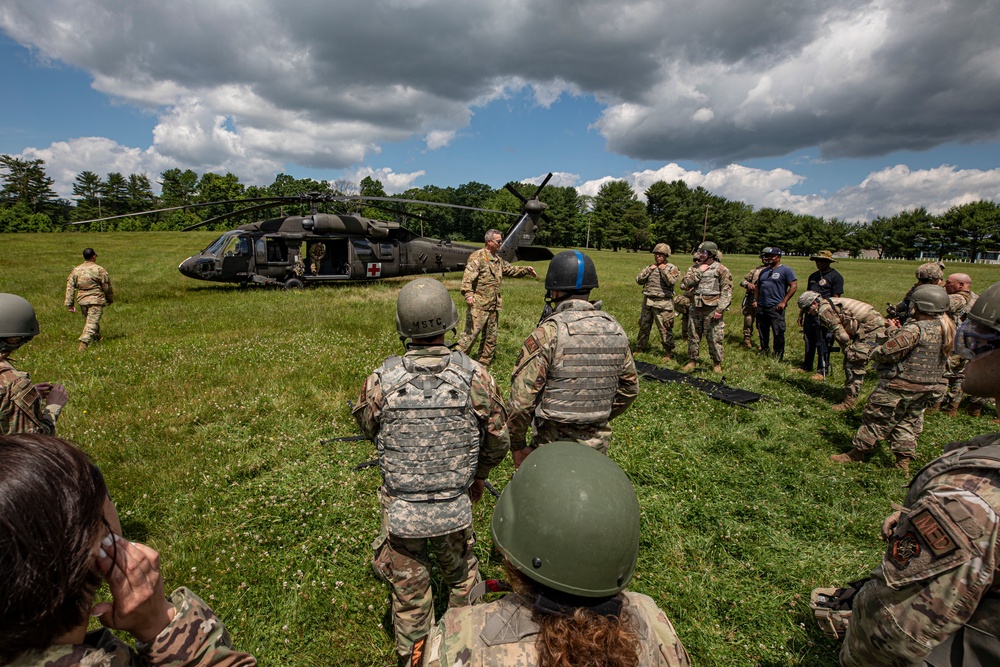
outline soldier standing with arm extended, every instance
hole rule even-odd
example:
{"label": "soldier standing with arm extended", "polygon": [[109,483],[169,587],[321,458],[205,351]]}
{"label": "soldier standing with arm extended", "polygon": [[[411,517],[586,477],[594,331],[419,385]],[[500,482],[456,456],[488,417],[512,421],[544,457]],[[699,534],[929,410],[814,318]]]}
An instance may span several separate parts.
{"label": "soldier standing with arm extended", "polygon": [[664,350],[664,361],[671,361],[674,349],[673,331],[674,313],[674,287],[680,277],[679,269],[667,261],[670,254],[670,247],[665,243],[659,243],[653,249],[654,263],[644,268],[636,278],[636,283],[643,286],[643,302],[640,316],[636,350],[640,352],[648,352],[648,341],[653,322],[656,324]]}
{"label": "soldier standing with arm extended", "polygon": [[[882,534],[887,543],[884,559],[844,609],[821,609],[816,615],[824,619],[827,634],[838,637],[847,626],[840,657],[843,667],[895,667],[899,665],[932,665],[939,667],[1000,665],[1000,432],[946,445],[944,454],[925,467],[911,480],[903,508],[884,521]],[[1000,283],[995,283],[983,293],[956,334],[955,350],[968,360],[963,390],[975,396],[1000,398]]]}
{"label": "soldier standing with arm extended", "polygon": [[862,387],[870,352],[880,341],[886,338],[886,321],[872,305],[856,300],[842,297],[822,298],[817,292],[805,291],[797,300],[798,306],[804,314],[816,316],[819,325],[832,333],[835,340],[840,343],[844,353],[845,395],[841,402],[830,408],[835,411],[845,411],[853,408]]}
{"label": "soldier standing with arm extended", "polygon": [[[598,286],[597,272],[590,257],[578,251],[562,251],[551,260],[545,279],[547,298],[554,306],[554,313],[539,325],[523,345],[512,375],[508,414],[512,456],[516,468],[537,447],[553,441],[576,441],[606,453],[611,437],[610,421],[626,410],[638,395],[638,378],[626,334],[614,317],[600,309],[600,304],[588,301],[590,291]],[[531,446],[525,443],[529,425],[533,431]]]}
{"label": "soldier standing with arm extended", "polygon": [[485,233],[485,247],[473,253],[469,258],[463,276],[461,291],[468,307],[465,330],[457,342],[457,347],[465,354],[469,353],[477,337],[481,337],[478,360],[488,367],[492,362],[497,340],[499,312],[502,308],[502,297],[500,291],[502,277],[538,276],[532,266],[513,266],[497,254],[502,240],[502,233],[495,229],[491,229]]}
{"label": "soldier standing with arm extended", "polygon": [[411,339],[404,357],[390,357],[366,380],[353,414],[362,432],[376,443],[383,484],[379,491],[383,527],[374,547],[373,567],[377,575],[390,584],[394,632],[399,660],[403,663],[435,622],[429,559],[432,555],[450,589],[449,608],[470,604],[469,593],[480,580],[470,504],[480,500],[489,472],[504,459],[509,445],[503,401],[495,382],[484,366],[445,346],[444,335],[458,324],[458,312],[444,284],[430,278],[419,278],[402,287],[397,302],[397,328],[402,339]]}
{"label": "soldier standing with arm extended", "polygon": [[745,295],[741,304],[741,311],[744,319],[743,328],[743,346],[748,349],[753,349],[752,338],[752,334],[756,317],[756,309],[754,305],[756,298],[756,291],[758,278],[762,270],[768,268],[768,264],[764,263],[763,253],[760,257],[762,263],[748,272],[740,282],[740,286],[745,289]]}
{"label": "soldier standing with arm extended", "polygon": [[[829,356],[833,341],[832,335],[819,324],[815,316],[800,312],[798,323],[802,327],[805,341],[805,352],[801,371],[812,372],[814,357],[819,353],[818,368],[819,372],[811,379],[824,380],[829,371]],[[814,292],[825,298],[840,297],[844,294],[844,279],[838,271],[832,268],[833,256],[829,250],[822,250],[809,257],[815,262],[817,270],[808,277],[806,290]]]}
{"label": "soldier standing with arm extended", "polygon": [[0,293],[0,435],[27,433],[55,434],[57,418],[69,397],[64,385],[43,383],[34,384],[27,373],[19,371],[9,362],[9,355],[39,334],[39,327],[33,307],[23,298],[15,295]]}
{"label": "soldier standing with arm extended", "polygon": [[113,303],[113,291],[107,271],[96,263],[97,254],[91,247],[83,250],[84,262],[73,269],[68,276],[64,304],[71,313],[75,313],[74,296],[86,321],[80,340],[78,350],[83,351],[93,342],[100,340],[100,322],[104,307]]}
{"label": "soldier standing with arm extended", "polygon": [[689,362],[682,368],[686,372],[692,370],[696,365],[700,352],[700,344],[702,337],[706,338],[709,353],[713,363],[713,372],[722,373],[724,326],[723,314],[732,301],[732,277],[730,271],[718,261],[718,246],[713,242],[704,242],[698,246],[699,258],[698,263],[688,269],[681,281],[680,286],[682,290],[692,290],[692,302],[689,310],[690,324],[690,336],[688,348]]}
{"label": "soldier standing with arm extended", "polygon": [[910,300],[911,310],[906,324],[895,331],[885,343],[874,348],[870,354],[880,377],[878,387],[869,397],[862,416],[863,421],[854,438],[852,451],[832,456],[833,462],[862,462],[881,440],[887,440],[896,458],[895,468],[907,470],[915,452],[917,440],[923,428],[923,414],[926,407],[940,400],[945,390],[942,377],[946,361],[953,346],[955,331],[954,324],[947,314],[949,300],[944,288],[928,285],[914,290]]}
{"label": "soldier standing with arm extended", "polygon": [[770,353],[770,337],[773,333],[773,356],[779,359],[783,359],[785,343],[785,332],[786,328],[785,311],[788,303],[797,289],[797,279],[793,270],[789,267],[781,264],[782,249],[775,247],[766,247],[760,252],[767,267],[759,274],[756,293],[757,322],[762,352],[766,354]]}

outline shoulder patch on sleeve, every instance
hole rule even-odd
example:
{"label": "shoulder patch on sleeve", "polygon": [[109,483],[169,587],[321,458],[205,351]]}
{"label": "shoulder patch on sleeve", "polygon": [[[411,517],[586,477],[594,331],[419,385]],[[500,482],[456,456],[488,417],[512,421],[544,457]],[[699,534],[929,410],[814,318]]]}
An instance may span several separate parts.
{"label": "shoulder patch on sleeve", "polygon": [[910,522],[917,534],[921,536],[933,554],[936,559],[949,555],[958,548],[954,538],[929,509],[924,509],[910,517]]}
{"label": "shoulder patch on sleeve", "polygon": [[529,355],[533,355],[541,347],[534,333],[525,341],[524,346],[527,351]]}

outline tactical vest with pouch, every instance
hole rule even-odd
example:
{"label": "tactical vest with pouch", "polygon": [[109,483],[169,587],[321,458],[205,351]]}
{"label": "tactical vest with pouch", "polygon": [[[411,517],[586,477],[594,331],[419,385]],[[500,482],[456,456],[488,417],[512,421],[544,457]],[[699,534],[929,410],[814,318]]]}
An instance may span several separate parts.
{"label": "tactical vest with pouch", "polygon": [[906,357],[896,364],[879,368],[880,375],[887,377],[899,379],[912,383],[930,385],[941,384],[944,372],[946,357],[941,357],[942,329],[938,319],[907,323],[906,328],[919,327],[919,343]]}
{"label": "tactical vest with pouch", "polygon": [[429,537],[446,534],[471,524],[471,503],[466,493],[475,475],[481,438],[480,426],[471,403],[471,383],[475,370],[473,362],[464,354],[454,351],[435,366],[419,366],[407,357],[390,357],[377,372],[384,397],[376,445],[385,488],[394,499],[389,508],[389,532],[402,537]]}
{"label": "tactical vest with pouch", "polygon": [[570,424],[603,424],[609,420],[618,388],[618,381],[629,347],[627,337],[618,322],[610,315],[599,310],[562,310],[552,316],[558,328],[554,355],[540,404],[536,411],[538,417],[551,421]]}

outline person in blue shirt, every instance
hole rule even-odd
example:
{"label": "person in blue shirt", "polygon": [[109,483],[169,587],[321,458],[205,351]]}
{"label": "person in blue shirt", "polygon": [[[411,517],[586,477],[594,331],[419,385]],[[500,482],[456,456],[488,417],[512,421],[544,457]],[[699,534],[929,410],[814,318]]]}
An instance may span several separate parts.
{"label": "person in blue shirt", "polygon": [[[762,262],[768,266],[762,269],[758,277],[755,293],[756,316],[762,352],[783,360],[785,344],[785,309],[797,289],[797,276],[791,268],[781,264],[782,249],[775,247],[766,247],[761,252]],[[773,353],[770,343],[770,338],[773,333]]]}

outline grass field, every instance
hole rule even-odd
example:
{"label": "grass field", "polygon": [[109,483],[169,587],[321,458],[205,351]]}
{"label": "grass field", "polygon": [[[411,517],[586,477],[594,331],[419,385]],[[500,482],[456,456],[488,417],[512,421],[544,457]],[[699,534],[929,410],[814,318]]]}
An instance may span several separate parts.
{"label": "grass field", "polygon": [[[369,442],[320,444],[321,439],[357,433],[345,401],[356,397],[364,378],[388,355],[402,351],[394,329],[395,297],[403,280],[323,287],[290,292],[202,283],[181,277],[175,266],[211,241],[213,233],[4,235],[0,240],[0,291],[21,294],[35,305],[43,333],[14,356],[36,381],[65,382],[71,394],[58,431],[88,450],[108,478],[127,536],[160,550],[168,588],[186,584],[204,597],[226,621],[238,646],[255,654],[263,665],[393,665],[387,589],[370,571],[370,542],[378,534],[377,471],[351,469],[374,455]],[[892,501],[901,502],[906,477],[888,467],[892,459],[884,446],[869,465],[835,465],[828,456],[846,450],[860,422],[860,409],[841,415],[827,409],[841,398],[843,377],[836,355],[833,376],[826,386],[790,371],[803,349],[791,311],[785,363],[739,349],[741,318],[735,307],[726,315],[726,382],[772,397],[749,410],[718,403],[690,388],[643,381],[637,403],[617,421],[610,454],[634,480],[643,512],[640,563],[631,588],[650,595],[666,610],[697,666],[835,665],[838,646],[820,634],[807,608],[810,589],[864,577],[881,558],[878,528]],[[75,350],[83,319],[62,308],[65,276],[88,244],[96,248],[115,285],[116,298],[103,323],[104,341],[82,354]],[[506,393],[515,356],[543,308],[541,280],[506,280],[499,349],[492,371]],[[602,286],[594,293],[634,339],[641,296],[633,278],[652,256],[593,251]],[[842,261],[835,265],[845,277],[847,295],[883,307],[910,287],[917,262]],[[929,416],[917,453],[918,465],[939,454],[944,443],[995,430],[988,418]],[[499,564],[489,560],[489,522],[494,500],[488,496],[476,507],[477,549],[487,575],[499,576]],[[962,265],[978,291],[1000,278],[999,267]],[[756,259],[736,255],[724,259],[738,281]],[[787,258],[803,286],[814,265],[805,258]],[[509,458],[490,478],[501,489],[513,473]],[[459,273],[444,276],[458,304]],[[691,257],[678,254],[675,263],[685,268]],[[638,357],[656,363],[658,354]]]}

